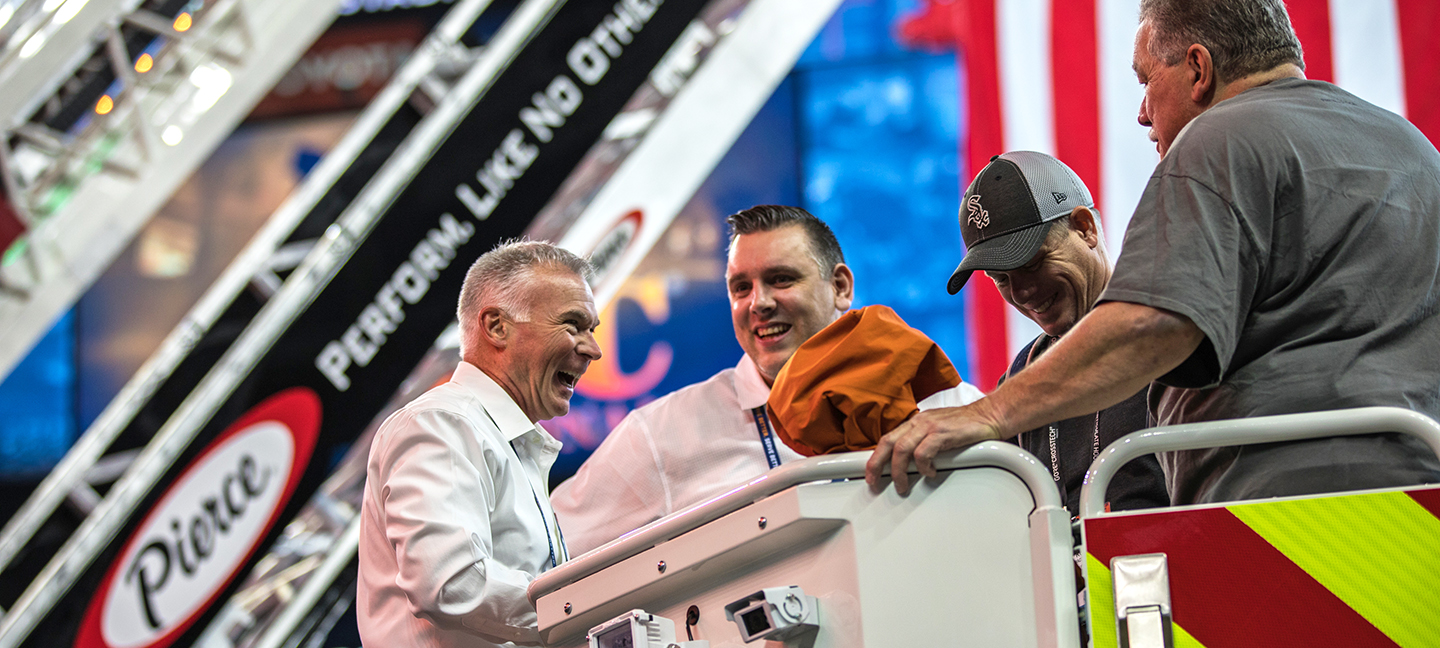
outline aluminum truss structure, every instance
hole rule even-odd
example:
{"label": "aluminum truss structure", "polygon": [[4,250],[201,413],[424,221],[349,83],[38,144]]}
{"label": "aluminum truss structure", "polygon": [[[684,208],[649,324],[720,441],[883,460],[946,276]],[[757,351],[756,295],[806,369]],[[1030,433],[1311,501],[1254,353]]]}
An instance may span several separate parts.
{"label": "aluminum truss structure", "polygon": [[8,245],[0,265],[0,376],[6,375],[53,323],[111,262],[146,221],[250,111],[335,16],[340,0],[14,0],[0,9],[0,88],[0,173],[5,201],[26,230]]}

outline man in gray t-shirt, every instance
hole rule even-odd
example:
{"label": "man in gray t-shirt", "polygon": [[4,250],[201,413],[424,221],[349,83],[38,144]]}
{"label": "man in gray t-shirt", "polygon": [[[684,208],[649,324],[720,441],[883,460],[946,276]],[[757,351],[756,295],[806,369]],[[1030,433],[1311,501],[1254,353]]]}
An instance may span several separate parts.
{"label": "man in gray t-shirt", "polygon": [[[1015,434],[1034,425],[1111,405],[1156,379],[1151,401],[1162,424],[1371,405],[1398,405],[1440,418],[1440,232],[1440,155],[1413,126],[1332,86],[1303,79],[1303,56],[1281,0],[1142,0],[1133,67],[1145,90],[1139,116],[1163,158],[1141,200],[1103,301],[1046,355],[973,406],[921,413],[883,438],[867,467],[867,481],[879,487],[881,468],[889,465],[901,494],[910,488],[904,470],[912,456],[923,474],[934,475],[933,459],[940,451]],[[1392,435],[1176,454],[1168,458],[1172,501],[1186,503],[1440,482],[1440,468],[1429,450]]]}
{"label": "man in gray t-shirt", "polygon": [[[1440,318],[1433,316],[1440,303],[1440,154],[1413,125],[1328,83],[1284,77],[1243,93],[1196,117],[1173,143],[1151,178],[1126,235],[1124,250],[1102,300],[1138,303],[1183,314],[1205,334],[1205,342],[1178,367],[1161,377],[1149,400],[1160,424],[1168,424],[1375,405],[1407,407],[1440,418]],[[1424,444],[1393,435],[1172,453],[1162,457],[1175,501],[1217,501],[1409,484],[1427,476]]]}

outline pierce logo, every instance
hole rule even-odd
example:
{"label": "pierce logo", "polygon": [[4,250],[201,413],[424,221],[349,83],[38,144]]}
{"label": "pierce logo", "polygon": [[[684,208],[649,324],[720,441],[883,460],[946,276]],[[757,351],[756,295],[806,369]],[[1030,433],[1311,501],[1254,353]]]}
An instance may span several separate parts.
{"label": "pierce logo", "polygon": [[170,645],[212,605],[276,523],[306,469],[318,435],[321,410],[319,397],[309,388],[291,388],[264,400],[224,431],[189,464],[136,529],[110,567],[86,613],[75,646],[90,648],[160,648]]}
{"label": "pierce logo", "polygon": [[639,209],[629,211],[623,216],[601,237],[589,256],[595,279],[593,283],[598,286],[607,282],[614,274],[614,270],[634,242],[643,224],[643,214]]}
{"label": "pierce logo", "polygon": [[967,221],[978,229],[982,229],[988,226],[990,221],[988,213],[981,204],[979,195],[973,195],[967,200],[966,204],[969,215]]}

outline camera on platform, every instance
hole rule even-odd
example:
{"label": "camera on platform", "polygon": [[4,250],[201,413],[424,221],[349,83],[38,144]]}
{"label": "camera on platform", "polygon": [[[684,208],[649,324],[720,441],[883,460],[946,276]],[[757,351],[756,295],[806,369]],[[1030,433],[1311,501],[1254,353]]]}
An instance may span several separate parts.
{"label": "camera on platform", "polygon": [[807,594],[798,586],[767,588],[725,606],[726,617],[736,623],[742,638],[746,643],[762,640],[783,641],[809,631],[818,630],[818,602],[816,598]]}

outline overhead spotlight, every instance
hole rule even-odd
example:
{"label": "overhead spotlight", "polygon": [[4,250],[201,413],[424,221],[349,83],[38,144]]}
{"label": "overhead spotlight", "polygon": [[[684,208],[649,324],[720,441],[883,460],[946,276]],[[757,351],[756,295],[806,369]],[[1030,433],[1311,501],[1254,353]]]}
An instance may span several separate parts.
{"label": "overhead spotlight", "polygon": [[174,19],[173,28],[178,32],[184,32],[189,30],[193,24],[193,18],[189,12],[183,12]]}
{"label": "overhead spotlight", "polygon": [[56,12],[53,18],[54,24],[65,24],[75,17],[88,2],[90,0],[67,0]]}
{"label": "overhead spotlight", "polygon": [[48,35],[46,31],[42,30],[36,32],[24,42],[19,52],[19,57],[23,59],[27,59],[31,58],[41,50],[46,42]]}
{"label": "overhead spotlight", "polygon": [[136,72],[143,74],[151,70],[154,64],[154,58],[148,53],[144,53],[136,60],[134,68]]}
{"label": "overhead spotlight", "polygon": [[114,101],[112,97],[107,94],[102,96],[97,102],[95,108],[95,112],[100,115],[105,115],[110,113],[114,107]]}

